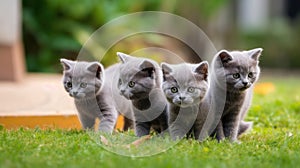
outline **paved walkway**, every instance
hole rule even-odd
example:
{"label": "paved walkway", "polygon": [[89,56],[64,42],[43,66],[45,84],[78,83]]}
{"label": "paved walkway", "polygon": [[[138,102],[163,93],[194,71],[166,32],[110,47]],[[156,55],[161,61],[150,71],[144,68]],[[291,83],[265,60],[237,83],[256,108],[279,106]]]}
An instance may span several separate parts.
{"label": "paved walkway", "polygon": [[25,79],[25,80],[19,83],[5,82],[0,82],[0,125],[2,125],[8,129],[16,129],[20,127],[35,128],[35,127],[46,128],[80,129],[81,127],[77,117],[77,113],[72,99],[64,90],[61,80],[61,74],[28,74]]}
{"label": "paved walkway", "polygon": [[28,74],[23,82],[19,83],[5,82],[0,82],[0,116],[7,115],[52,115],[59,114],[57,115],[66,114],[76,114],[76,110],[74,105],[73,100],[64,90],[63,86],[61,82],[61,74]]}

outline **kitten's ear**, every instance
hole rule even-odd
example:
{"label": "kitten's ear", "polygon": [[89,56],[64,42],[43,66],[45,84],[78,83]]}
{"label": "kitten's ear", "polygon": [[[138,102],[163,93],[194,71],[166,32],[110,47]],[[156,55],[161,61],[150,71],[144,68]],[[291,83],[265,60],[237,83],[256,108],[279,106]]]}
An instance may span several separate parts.
{"label": "kitten's ear", "polygon": [[250,50],[248,52],[252,59],[256,60],[257,61],[258,61],[261,54],[263,50],[262,48],[258,48]]}
{"label": "kitten's ear", "polygon": [[172,69],[169,65],[169,64],[162,62],[161,64],[161,68],[164,76],[165,75],[170,74],[172,71]]}
{"label": "kitten's ear", "polygon": [[141,70],[150,68],[154,69],[155,67],[153,63],[147,60],[144,60],[139,66]]}
{"label": "kitten's ear", "polygon": [[218,55],[223,65],[224,64],[225,64],[233,60],[233,58],[227,50],[222,50],[216,55]]}
{"label": "kitten's ear", "polygon": [[161,65],[161,67],[163,75],[163,79],[164,81],[169,77],[171,72],[172,72],[172,68],[169,66],[169,64],[162,62]]}
{"label": "kitten's ear", "polygon": [[204,61],[199,64],[198,65],[195,69],[194,71],[196,74],[201,76],[203,78],[201,79],[207,80],[208,75],[208,71],[209,65],[207,61]]}
{"label": "kitten's ear", "polygon": [[74,61],[72,61],[67,59],[61,58],[60,61],[64,69],[64,71],[68,71],[73,67],[75,67],[73,66],[77,63]]}
{"label": "kitten's ear", "polygon": [[142,72],[147,72],[148,76],[149,77],[153,77],[153,74],[155,70],[155,66],[150,61],[146,60],[145,60],[139,65],[139,69],[140,68]]}
{"label": "kitten's ear", "polygon": [[92,62],[87,68],[87,70],[91,72],[96,74],[96,78],[101,79],[103,70],[104,70],[103,66],[98,62]]}
{"label": "kitten's ear", "polygon": [[117,52],[117,55],[121,61],[123,63],[127,62],[131,57],[131,56],[121,52]]}

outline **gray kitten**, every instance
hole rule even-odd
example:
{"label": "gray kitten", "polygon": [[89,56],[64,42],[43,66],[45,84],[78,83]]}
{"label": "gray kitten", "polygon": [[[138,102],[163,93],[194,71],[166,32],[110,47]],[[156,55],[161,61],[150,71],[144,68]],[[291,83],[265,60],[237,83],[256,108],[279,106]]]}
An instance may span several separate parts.
{"label": "gray kitten", "polygon": [[167,126],[166,101],[160,88],[161,82],[161,71],[159,65],[155,62],[149,59],[133,57],[123,53],[118,52],[117,54],[122,62],[119,69],[119,75],[118,86],[120,94],[132,102],[133,108],[133,113],[135,121],[135,132],[136,136],[143,136],[149,134],[151,128],[160,133],[168,128],[168,124]]}
{"label": "gray kitten", "polygon": [[198,109],[201,102],[205,96],[207,91],[209,87],[208,80],[208,62],[205,61],[198,64],[188,64],[186,63],[174,65],[163,63],[161,65],[163,73],[163,78],[162,89],[168,101],[168,110],[169,128],[170,134],[173,139],[181,138],[186,135],[193,134],[195,138],[198,138],[203,124],[203,115],[200,113],[198,113]]}
{"label": "gray kitten", "polygon": [[[247,51],[235,51],[229,52],[225,50],[220,51],[216,56],[215,64],[214,68],[217,76],[220,75],[225,75],[226,85],[226,94],[226,98],[224,110],[223,110],[220,121],[216,129],[216,138],[219,140],[226,138],[233,142],[237,142],[237,137],[252,127],[252,122],[247,122],[243,121],[251,104],[254,83],[258,80],[260,73],[259,62],[259,58],[263,49],[258,48]],[[218,90],[223,88],[217,88],[216,84],[214,89]]]}
{"label": "gray kitten", "polygon": [[95,123],[95,119],[100,118],[99,131],[105,132],[112,133],[113,130],[116,123],[118,113],[117,113],[116,109],[112,104],[112,98],[108,96],[109,95],[109,89],[105,86],[104,81],[104,68],[100,63],[96,62],[78,62],[65,59],[60,59],[64,69],[63,74],[63,84],[65,89],[69,94],[70,96],[74,98],[76,108],[77,108],[79,118],[83,129],[93,129]]}

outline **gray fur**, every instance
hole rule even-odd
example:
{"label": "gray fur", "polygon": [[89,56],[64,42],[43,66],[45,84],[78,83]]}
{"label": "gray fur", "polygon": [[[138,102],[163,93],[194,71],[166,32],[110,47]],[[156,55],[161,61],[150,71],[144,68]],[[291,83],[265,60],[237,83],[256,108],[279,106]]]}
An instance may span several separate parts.
{"label": "gray fur", "polygon": [[132,102],[133,108],[133,113],[135,121],[135,134],[140,137],[149,134],[151,128],[159,133],[167,129],[166,101],[160,88],[161,80],[161,72],[159,66],[157,63],[149,59],[132,57],[123,53],[118,52],[117,54],[122,62],[120,66],[119,71],[118,89],[120,92],[120,94]]}
{"label": "gray fur", "polygon": [[174,65],[163,63],[161,65],[163,73],[163,78],[162,89],[168,101],[168,107],[169,129],[172,139],[176,139],[181,138],[186,135],[193,134],[197,138],[199,137],[202,125],[203,125],[203,116],[198,110],[200,103],[204,98],[209,87],[208,80],[208,64],[206,61],[198,64],[188,64],[186,63]]}
{"label": "gray fur", "polygon": [[105,98],[109,100],[110,104],[110,106],[115,107],[119,114],[122,114],[124,117],[124,125],[123,130],[126,131],[130,128],[133,128],[133,121],[134,119],[132,111],[132,107],[131,102],[119,94],[119,92],[118,87],[116,83],[119,79],[119,75],[118,71],[120,67],[120,64],[115,64],[105,69],[105,80],[104,85],[102,91],[105,96]]}
{"label": "gray fur", "polygon": [[[225,106],[222,113],[221,119],[217,127],[216,132],[216,138],[219,140],[226,138],[233,142],[236,142],[239,135],[252,128],[252,122],[247,122],[243,121],[251,104],[251,102],[253,91],[253,87],[256,81],[258,80],[260,72],[259,63],[259,58],[261,54],[262,50],[261,48],[251,50],[247,51],[235,51],[229,52],[225,50],[220,51],[216,56],[215,67],[216,76],[225,75],[226,83],[226,97]],[[218,68],[225,70],[219,74]],[[217,88],[211,88],[217,90]]]}
{"label": "gray fur", "polygon": [[95,119],[100,118],[99,131],[105,132],[112,133],[115,125],[118,113],[114,104],[114,100],[111,93],[112,89],[110,89],[111,84],[104,81],[104,76],[111,76],[104,71],[103,67],[100,63],[96,62],[78,62],[65,59],[60,59],[61,62],[64,68],[63,75],[63,82],[65,90],[69,93],[70,96],[74,98],[76,108],[77,108],[79,118],[83,129],[93,129],[95,124]]}

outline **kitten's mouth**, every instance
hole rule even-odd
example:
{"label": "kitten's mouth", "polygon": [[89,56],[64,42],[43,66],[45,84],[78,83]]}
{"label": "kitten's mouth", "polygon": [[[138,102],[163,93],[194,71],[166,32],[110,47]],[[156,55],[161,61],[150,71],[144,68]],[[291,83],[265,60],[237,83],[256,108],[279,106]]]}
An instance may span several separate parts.
{"label": "kitten's mouth", "polygon": [[77,95],[71,94],[71,93],[68,95],[76,99],[80,99],[85,97],[85,96],[81,94]]}
{"label": "kitten's mouth", "polygon": [[249,86],[245,86],[240,88],[239,90],[242,91],[244,91],[248,89],[249,87],[250,89],[250,84]]}
{"label": "kitten's mouth", "polygon": [[175,104],[178,106],[183,107],[187,107],[193,105],[193,102],[177,101],[173,102]]}

